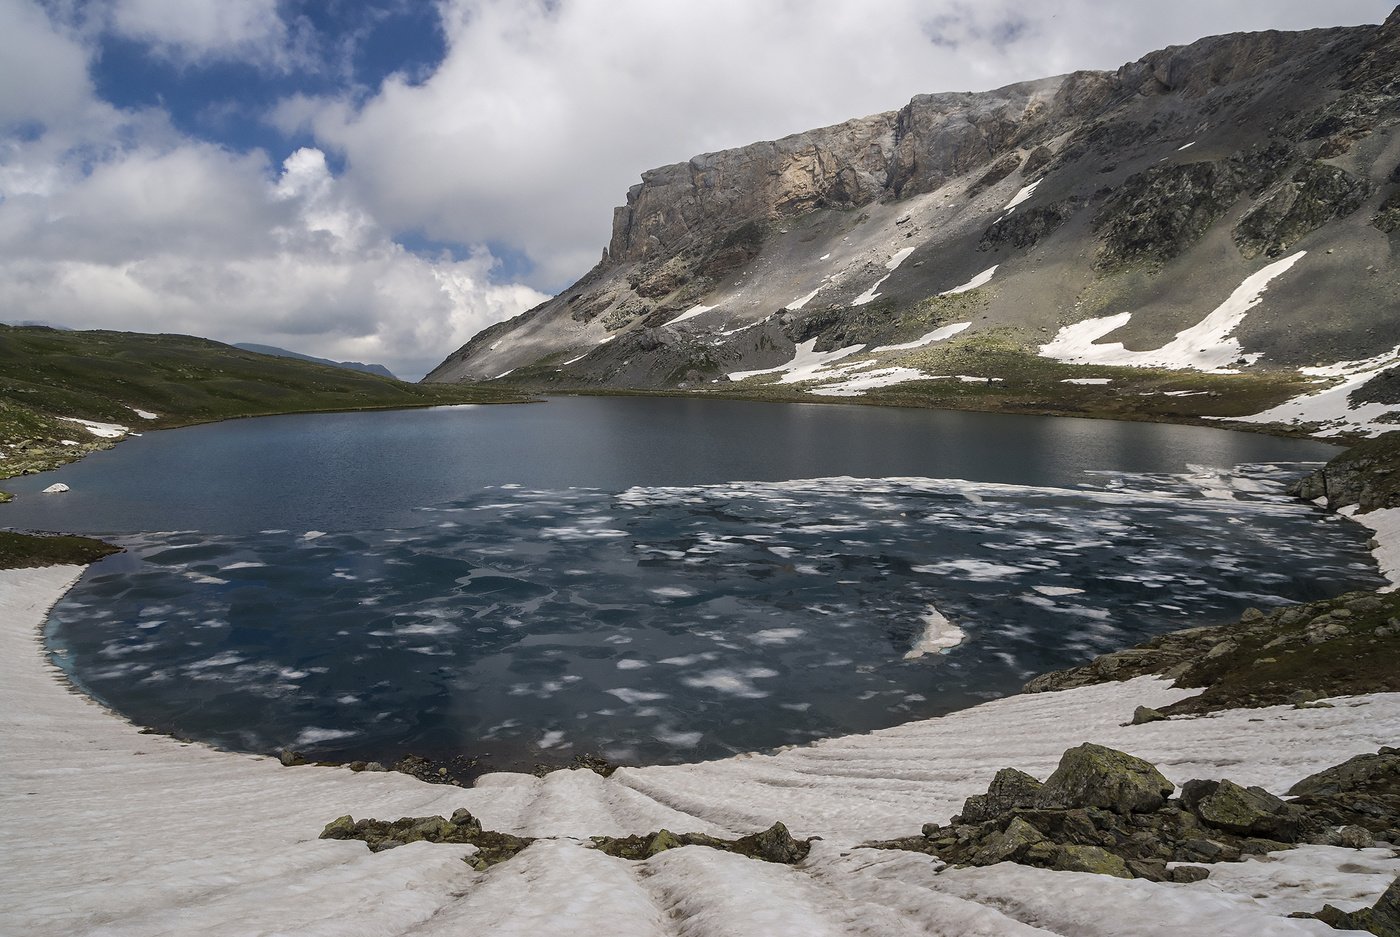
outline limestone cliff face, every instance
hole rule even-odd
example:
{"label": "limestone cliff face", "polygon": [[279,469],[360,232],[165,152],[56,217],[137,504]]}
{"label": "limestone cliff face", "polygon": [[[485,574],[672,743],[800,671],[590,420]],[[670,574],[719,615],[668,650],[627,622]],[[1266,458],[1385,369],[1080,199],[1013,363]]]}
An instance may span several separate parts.
{"label": "limestone cliff face", "polygon": [[571,288],[527,314],[484,331],[444,361],[427,380],[504,379],[553,386],[667,387],[764,369],[793,358],[797,343],[814,340],[813,353],[859,341],[873,348],[902,344],[950,318],[956,296],[969,323],[959,342],[987,335],[1030,352],[1059,328],[1087,317],[1132,311],[1132,323],[1110,337],[1132,347],[1154,348],[1203,317],[1247,277],[1286,252],[1310,251],[1293,288],[1271,292],[1268,314],[1252,315],[1236,333],[1264,369],[1364,357],[1400,343],[1400,271],[1391,260],[1400,213],[1400,18],[1400,8],[1381,26],[1219,36],[1151,53],[1112,72],[1084,71],[979,93],[919,94],[900,109],[647,171],[616,211],[604,260]]}

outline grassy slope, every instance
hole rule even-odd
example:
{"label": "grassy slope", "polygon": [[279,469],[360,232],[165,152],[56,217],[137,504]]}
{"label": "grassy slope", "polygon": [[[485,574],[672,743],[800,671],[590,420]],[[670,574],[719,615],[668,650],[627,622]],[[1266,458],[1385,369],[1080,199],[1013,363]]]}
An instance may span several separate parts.
{"label": "grassy slope", "polygon": [[[528,399],[515,390],[467,385],[414,385],[372,374],[246,351],[198,337],[101,331],[82,332],[0,325],[0,479],[47,470],[115,444],[62,417],[125,425],[135,431],[174,427],[231,418],[284,413],[416,407],[445,404],[521,402]],[[90,563],[118,548],[77,537],[35,537],[0,531],[0,568]],[[137,409],[156,414],[155,420],[139,417]]]}
{"label": "grassy slope", "polygon": [[[414,385],[371,374],[287,358],[268,356],[196,337],[101,331],[58,331],[42,327],[0,327],[0,478],[46,469],[110,445],[62,416],[126,425],[134,430],[167,428],[230,418],[283,413],[414,407],[444,404],[520,402],[524,399],[516,390],[465,385]],[[155,420],[140,419],[133,409],[159,414]]]}

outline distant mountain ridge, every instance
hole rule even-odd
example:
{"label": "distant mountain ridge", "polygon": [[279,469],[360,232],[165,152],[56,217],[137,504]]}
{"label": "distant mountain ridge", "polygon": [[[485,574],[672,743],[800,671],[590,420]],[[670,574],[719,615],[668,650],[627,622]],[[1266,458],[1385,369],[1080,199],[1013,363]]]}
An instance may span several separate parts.
{"label": "distant mountain ridge", "polygon": [[235,343],[233,347],[262,354],[296,359],[374,374],[398,380],[398,378],[384,366],[379,364],[367,364],[359,362],[339,362],[324,358],[307,355],[274,346],[250,343]]}
{"label": "distant mountain ridge", "polygon": [[[1079,378],[1048,366],[1147,366],[1187,373],[1240,371],[1240,379],[1171,393],[1228,395],[1297,375],[1296,369],[1388,354],[1400,342],[1400,132],[1400,7],[1383,25],[1218,36],[1152,53],[1113,72],[1082,71],[985,92],[917,95],[904,108],[647,171],[614,214],[612,239],[599,264],[573,286],[533,310],[481,332],[426,376],[429,383],[495,379],[535,387],[682,388],[743,386],[859,397],[903,382],[935,402],[950,398],[958,376],[1010,385],[1033,370],[1037,395]],[[1204,403],[1176,400],[1183,413]]]}

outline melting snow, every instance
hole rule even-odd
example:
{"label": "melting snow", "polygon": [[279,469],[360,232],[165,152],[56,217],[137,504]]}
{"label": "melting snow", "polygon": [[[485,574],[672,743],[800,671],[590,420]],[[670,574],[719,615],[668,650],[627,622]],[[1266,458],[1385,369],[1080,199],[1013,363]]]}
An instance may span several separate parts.
{"label": "melting snow", "polygon": [[1097,344],[1098,339],[1126,325],[1133,315],[1128,312],[1087,320],[1061,328],[1053,340],[1040,348],[1040,355],[1069,363],[1194,369],[1210,373],[1236,373],[1225,366],[1242,359],[1252,364],[1259,354],[1244,354],[1238,340],[1231,336],[1249,311],[1260,303],[1269,283],[1297,263],[1307,252],[1301,251],[1267,266],[1250,276],[1222,303],[1199,323],[1178,333],[1174,340],[1155,350],[1139,352],[1127,350],[1121,342]]}
{"label": "melting snow", "polygon": [[805,305],[819,293],[822,287],[820,286],[804,296],[789,303],[784,309],[795,311],[802,309]]}
{"label": "melting snow", "polygon": [[1388,352],[1368,359],[1337,362],[1331,365],[1301,368],[1303,374],[1325,378],[1344,378],[1343,382],[1319,391],[1300,395],[1265,411],[1235,419],[1241,422],[1258,423],[1318,423],[1324,426],[1317,436],[1333,436],[1346,432],[1360,432],[1375,436],[1395,428],[1395,424],[1384,422],[1380,419],[1397,410],[1395,404],[1375,403],[1353,404],[1347,399],[1352,392],[1400,358],[1400,345]]}
{"label": "melting snow", "polygon": [[697,304],[677,318],[667,323],[673,325],[697,317],[717,307],[714,306],[706,306]]}
{"label": "melting snow", "polygon": [[971,326],[971,322],[962,322],[941,327],[913,341],[900,344],[881,346],[871,349],[872,353],[910,350],[952,337]]}
{"label": "melting snow", "polygon": [[143,419],[150,420],[157,419],[159,415],[148,411],[133,407],[127,407],[139,417]]}
{"label": "melting snow", "polygon": [[[925,855],[859,848],[868,839],[915,835],[925,821],[944,822],[1006,765],[1046,778],[1065,749],[1092,740],[1154,761],[1172,782],[1221,777],[1279,792],[1307,774],[1394,741],[1400,693],[1337,699],[1331,709],[1272,707],[1128,726],[1135,705],[1159,708],[1194,693],[1150,677],[1060,692],[1005,698],[939,718],[771,753],[679,766],[621,769],[606,779],[586,770],[487,775],[471,789],[425,784],[407,775],[315,767],[282,768],[275,759],[223,752],[140,731],[86,697],[70,692],[43,657],[38,637],[47,609],[81,572],[75,567],[0,571],[0,709],[5,713],[0,788],[9,800],[0,875],[7,889],[0,930],[67,937],[95,933],[155,937],[189,934],[318,933],[343,935],[568,932],[582,937],[677,934],[708,937],[731,933],[814,934],[1156,935],[1218,937],[1223,934],[1316,935],[1332,933],[1317,921],[1288,919],[1290,910],[1371,905],[1400,868],[1390,850],[1307,846],[1238,863],[1215,864],[1204,883],[1173,885],[1015,866],[946,870]],[[317,840],[322,825],[341,814],[382,818],[451,814],[459,806],[470,810],[490,828],[544,839],[483,875],[461,861],[474,847],[416,843],[373,855],[359,842]],[[732,836],[766,828],[778,819],[800,837],[823,836],[801,867],[777,866],[692,845],[634,863],[585,848],[586,837],[668,829]],[[715,682],[746,694],[763,673],[713,672]],[[649,693],[612,691],[643,702]]]}
{"label": "melting snow", "polygon": [[1081,385],[1106,385],[1111,383],[1112,378],[1073,378],[1071,379],[1063,379],[1059,382]]}
{"label": "melting snow", "polygon": [[[871,389],[890,386],[910,381],[927,379],[929,375],[917,369],[901,367],[888,367],[874,370],[864,374],[812,389],[809,393],[825,396],[857,396]],[[868,365],[874,362],[865,362],[861,365]]]}
{"label": "melting snow", "polygon": [[830,362],[848,357],[861,349],[863,345],[854,345],[828,352],[814,352],[817,339],[813,338],[796,346],[794,358],[785,364],[770,368],[748,371],[731,372],[727,376],[732,381],[740,381],[751,377],[768,374],[785,373],[780,383],[795,383],[812,379],[820,369]]}
{"label": "melting snow", "polygon": [[64,493],[70,491],[70,487],[62,483],[55,483],[45,488],[41,493]]}
{"label": "melting snow", "polygon": [[902,249],[895,253],[885,265],[887,270],[894,272],[914,251],[915,247],[910,247]]}
{"label": "melting snow", "polygon": [[970,280],[959,286],[938,294],[942,296],[961,294],[978,288],[989,282],[994,275],[999,265],[994,265],[975,276]]}
{"label": "melting snow", "polygon": [[59,418],[82,425],[92,434],[100,438],[118,438],[131,432],[129,428],[119,424],[98,422],[77,418]]}
{"label": "melting snow", "polygon": [[1040,184],[1040,180],[1025,186],[1019,190],[1013,198],[1003,207],[1003,211],[1012,210],[1029,199]]}

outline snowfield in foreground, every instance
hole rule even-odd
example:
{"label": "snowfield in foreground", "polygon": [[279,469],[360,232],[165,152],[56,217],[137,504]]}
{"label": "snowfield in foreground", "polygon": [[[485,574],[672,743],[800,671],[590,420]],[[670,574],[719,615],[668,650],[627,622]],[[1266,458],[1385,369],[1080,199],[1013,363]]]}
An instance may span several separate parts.
{"label": "snowfield in foreground", "polygon": [[[1279,792],[1311,772],[1396,741],[1400,728],[1400,693],[1336,700],[1333,709],[1268,708],[1124,727],[1137,704],[1159,707],[1191,694],[1154,679],[999,700],[948,716],[781,752],[693,765],[618,770],[609,780],[587,771],[487,776],[472,790],[425,784],[405,775],[313,767],[283,768],[275,759],[226,753],[141,732],[67,686],[44,657],[39,636],[47,610],[82,571],[73,567],[0,571],[0,798],[7,847],[0,853],[0,932],[49,935],[433,935],[438,934],[865,935],[1336,935],[1323,922],[1285,917],[1330,903],[1349,911],[1372,903],[1400,870],[1392,850],[1308,846],[1243,862],[1212,865],[1209,880],[1185,886],[1004,865],[944,871],[927,855],[856,848],[862,840],[916,834],[925,821],[945,822],[1004,765],[1046,777],[1066,748],[1091,740],[1152,760],[1173,781],[1223,777]],[[491,829],[547,838],[482,874],[460,861],[473,847],[416,843],[373,855],[360,842],[317,840],[323,825],[342,814],[383,819],[451,813],[466,806]],[[777,819],[799,836],[822,836],[800,867],[780,866],[690,845],[635,863],[585,848],[586,836],[671,831],[737,834],[764,829]]]}

